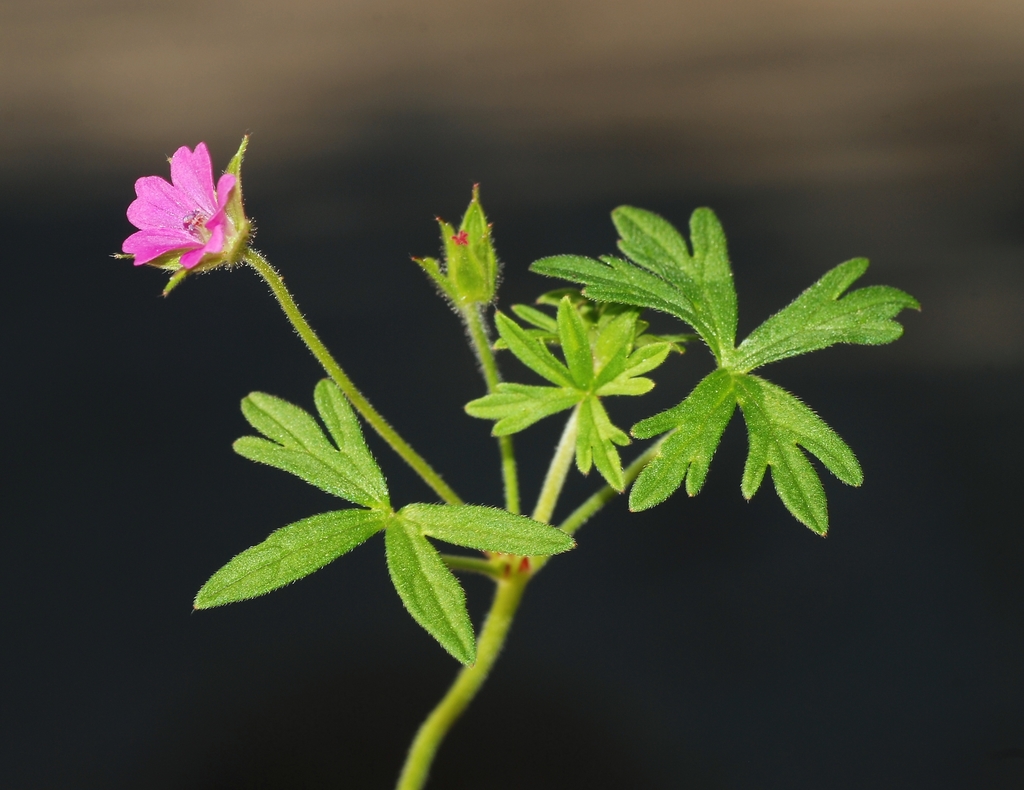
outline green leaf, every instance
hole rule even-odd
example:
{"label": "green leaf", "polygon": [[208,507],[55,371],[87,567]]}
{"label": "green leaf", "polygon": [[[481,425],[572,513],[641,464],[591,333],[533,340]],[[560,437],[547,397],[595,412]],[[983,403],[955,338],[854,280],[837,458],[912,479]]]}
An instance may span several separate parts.
{"label": "green leaf", "polygon": [[545,346],[542,342],[532,337],[510,319],[499,312],[495,316],[495,323],[500,335],[517,358],[541,376],[562,387],[574,387],[575,383],[569,371]]}
{"label": "green leaf", "polygon": [[597,301],[615,302],[640,307],[647,307],[674,315],[693,325],[691,318],[695,318],[694,306],[679,290],[655,275],[647,272],[624,260],[605,256],[600,261],[581,256],[561,255],[540,259],[531,265],[531,270],[541,274],[584,284],[586,296]]}
{"label": "green leaf", "polygon": [[205,609],[259,596],[309,575],[362,543],[385,526],[386,515],[378,511],[362,510],[342,510],[310,517],[275,531],[263,542],[239,554],[213,575],[197,594],[194,605],[196,609]]}
{"label": "green leaf", "polygon": [[812,411],[791,394],[759,377],[748,375],[735,375],[737,395],[748,428],[749,452],[743,475],[742,492],[748,500],[758,490],[767,468],[771,467],[772,479],[780,499],[797,519],[819,534],[825,535],[828,528],[827,502],[819,477],[800,449],[802,447],[815,456],[838,478],[848,484],[858,486],[863,482],[863,473],[852,451],[841,438]]}
{"label": "green leaf", "polygon": [[558,329],[556,319],[537,309],[526,305],[516,304],[511,306],[511,310],[517,317],[550,335],[557,338]]}
{"label": "green leaf", "polygon": [[361,485],[378,504],[384,506],[388,505],[388,489],[380,468],[367,447],[364,437],[355,415],[347,399],[336,384],[329,379],[323,379],[317,385],[314,392],[315,403],[320,416],[334,441],[339,453],[352,467]]}
{"label": "green leaf", "polygon": [[234,450],[244,457],[287,471],[331,494],[368,507],[387,508],[389,504],[386,485],[363,440],[353,416],[335,409],[346,409],[348,405],[336,406],[336,397],[342,397],[340,392],[333,393],[328,385],[320,385],[317,390],[318,404],[341,446],[336,449],[308,412],[281,399],[259,392],[252,393],[242,401],[242,412],[251,425],[271,440],[245,436],[234,443]]}
{"label": "green leaf", "polygon": [[587,474],[593,464],[611,487],[618,491],[623,490],[625,484],[619,454],[614,445],[626,445],[630,443],[629,437],[611,423],[606,411],[597,397],[589,397],[581,403],[578,417],[576,459],[577,467],[581,473]]}
{"label": "green leaf", "polygon": [[455,545],[487,551],[521,555],[549,555],[564,552],[576,546],[573,539],[560,530],[525,517],[512,514],[504,510],[482,506],[462,505],[412,504],[403,508],[398,515],[407,522],[415,524],[421,533]]}
{"label": "green leaf", "polygon": [[672,344],[668,342],[657,342],[647,344],[638,348],[629,355],[624,366],[623,373],[628,376],[638,376],[659,367],[666,359],[672,348]]}
{"label": "green leaf", "polygon": [[832,269],[785,308],[765,321],[739,346],[734,366],[737,370],[749,371],[774,361],[843,343],[873,345],[890,343],[902,336],[903,326],[891,319],[904,309],[920,309],[919,303],[907,293],[892,287],[874,286],[859,289],[839,298],[868,269],[868,260],[861,258],[849,261]]}
{"label": "green leaf", "polygon": [[585,391],[589,388],[594,376],[594,364],[586,328],[578,313],[573,307],[568,297],[564,297],[559,306],[557,322],[562,349],[568,367],[576,387]]}
{"label": "green leaf", "polygon": [[630,491],[630,509],[636,511],[645,510],[662,502],[678,488],[685,478],[687,493],[692,497],[699,492],[705,479],[713,456],[736,405],[733,377],[729,372],[718,370],[706,376],[680,405],[642,421],[633,427],[632,434],[639,438],[649,438],[670,430],[675,431],[664,443],[655,459],[644,468]]}
{"label": "green leaf", "polygon": [[532,271],[584,284],[584,295],[592,299],[650,308],[674,315],[692,326],[703,339],[720,363],[726,361],[734,346],[737,318],[737,302],[724,234],[716,217],[709,209],[699,209],[692,214],[690,225],[692,256],[679,232],[661,217],[645,210],[623,205],[612,213],[613,220],[621,236],[619,248],[633,263],[606,256],[599,261],[578,256],[558,256],[542,259],[531,266]]}
{"label": "green leaf", "polygon": [[748,431],[749,449],[741,489],[748,500],[758,490],[768,466],[771,470],[776,491],[793,516],[819,534],[825,534],[828,526],[827,505],[820,479],[800,448],[816,456],[837,478],[850,485],[860,485],[864,477],[858,462],[847,444],[812,411],[791,394],[757,376],[720,370],[708,375],[680,405],[638,423],[631,432],[638,438],[648,438],[667,431],[674,431],[665,441],[657,457],[642,471],[630,493],[631,510],[643,510],[662,502],[678,488],[685,478],[687,493],[696,495],[704,483],[712,457],[737,403],[741,407]]}
{"label": "green leaf", "polygon": [[578,389],[501,383],[493,393],[470,402],[465,406],[465,411],[473,417],[497,420],[492,432],[496,436],[510,435],[518,432],[546,417],[572,407],[585,396]]}
{"label": "green leaf", "polygon": [[471,664],[475,660],[476,650],[474,631],[467,611],[464,592],[458,581],[447,568],[439,554],[421,533],[416,525],[400,517],[392,520],[385,532],[385,540],[388,569],[395,588],[411,616],[454,657],[463,664]]}
{"label": "green leaf", "polygon": [[592,386],[597,389],[612,381],[625,371],[632,347],[637,321],[637,311],[622,312],[600,327],[593,348],[594,367],[596,375]]}

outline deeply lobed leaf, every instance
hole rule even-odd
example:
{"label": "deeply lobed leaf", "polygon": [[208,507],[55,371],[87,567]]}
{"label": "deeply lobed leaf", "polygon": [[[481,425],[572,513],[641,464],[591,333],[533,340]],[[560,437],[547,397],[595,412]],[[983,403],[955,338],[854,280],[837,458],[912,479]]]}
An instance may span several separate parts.
{"label": "deeply lobed leaf", "polygon": [[585,394],[576,389],[503,383],[498,385],[495,392],[469,402],[465,407],[466,412],[473,417],[496,420],[492,433],[496,436],[510,435],[518,432],[546,417],[572,407],[583,398]]}
{"label": "deeply lobed leaf", "polygon": [[887,286],[872,286],[856,290],[840,298],[849,286],[863,275],[868,267],[868,260],[861,258],[849,261],[832,269],[785,308],[772,316],[753,331],[740,345],[732,365],[736,370],[749,371],[771,362],[821,349],[840,343],[875,345],[892,342],[902,335],[903,327],[892,319],[904,309],[920,309],[919,303],[906,292]]}
{"label": "deeply lobed leaf", "polygon": [[759,488],[767,467],[771,468],[773,483],[781,500],[796,518],[817,533],[824,535],[828,528],[827,502],[819,477],[800,449],[802,447],[815,456],[840,480],[858,487],[863,481],[863,473],[851,449],[821,418],[791,394],[759,377],[747,374],[736,376],[737,398],[748,427],[749,451],[743,474],[742,491],[748,500]]}
{"label": "deeply lobed leaf", "polygon": [[333,445],[308,412],[281,399],[260,392],[252,393],[242,401],[242,411],[247,420],[268,439],[244,437],[235,442],[234,449],[244,457],[292,473],[311,484],[337,496],[367,507],[387,508],[389,504],[387,487],[380,470],[367,447],[355,417],[341,392],[334,383],[326,380],[318,384],[314,395],[318,409],[337,445]]}
{"label": "deeply lobed leaf", "polygon": [[649,438],[667,431],[673,431],[660,448],[657,456],[644,468],[631,489],[629,506],[632,511],[641,511],[657,505],[679,488],[685,478],[687,493],[692,497],[699,492],[706,478],[712,458],[736,406],[733,376],[726,371],[718,370],[705,377],[682,403],[675,407],[638,423],[632,429],[633,435],[639,438]]}

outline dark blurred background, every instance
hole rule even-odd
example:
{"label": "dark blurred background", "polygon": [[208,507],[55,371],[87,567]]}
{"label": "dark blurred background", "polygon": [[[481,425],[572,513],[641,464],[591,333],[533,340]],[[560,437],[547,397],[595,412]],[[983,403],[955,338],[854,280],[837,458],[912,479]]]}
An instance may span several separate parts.
{"label": "dark blurred background", "polygon": [[[281,593],[193,616],[192,594],[225,560],[287,522],[332,507],[330,498],[285,475],[234,457],[230,442],[247,431],[237,402],[255,388],[310,406],[319,371],[257,278],[243,270],[191,279],[164,301],[162,274],[110,258],[131,229],[124,215],[136,176],[168,173],[164,156],[205,139],[221,169],[245,131],[252,135],[244,182],[259,246],[283,272],[308,316],[367,395],[471,502],[501,501],[490,426],[461,412],[482,388],[460,327],[408,256],[437,253],[436,214],[456,221],[478,181],[505,267],[500,305],[530,300],[553,283],[526,271],[543,254],[611,252],[616,238],[607,213],[622,202],[654,209],[682,227],[695,206],[713,206],[729,234],[744,334],[833,265],[862,254],[874,262],[863,282],[902,286],[925,305],[892,347],[835,349],[772,366],[765,374],[808,401],[859,453],[867,478],[860,490],[826,479],[833,531],[822,541],[790,518],[768,485],[747,505],[738,492],[746,441],[740,420],[731,425],[703,493],[630,517],[619,501],[583,530],[578,550],[554,563],[532,587],[494,677],[442,749],[431,788],[1015,788],[1024,786],[1024,545],[1018,508],[1024,342],[1024,5],[1017,0],[812,1],[525,0],[487,3],[400,0],[196,2],[17,0],[0,3],[0,223],[6,418],[0,662],[0,785],[6,788],[390,788],[416,725],[448,685],[457,665],[408,618],[389,584],[379,539]],[[710,366],[698,348],[658,371],[659,388],[640,405],[612,403],[620,425],[679,400]],[[549,420],[519,441],[526,491],[534,493],[560,426]],[[371,435],[398,504],[430,493]],[[488,583],[466,581],[475,618],[487,607]],[[598,485],[575,475],[566,503]]]}

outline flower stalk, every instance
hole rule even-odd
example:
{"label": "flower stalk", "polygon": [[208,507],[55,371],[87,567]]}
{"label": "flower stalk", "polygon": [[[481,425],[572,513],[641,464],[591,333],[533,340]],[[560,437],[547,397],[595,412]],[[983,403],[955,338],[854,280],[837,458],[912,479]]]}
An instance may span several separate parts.
{"label": "flower stalk", "polygon": [[244,262],[254,269],[268,285],[289,321],[302,340],[327,373],[343,392],[355,409],[385,441],[426,483],[445,503],[458,505],[464,502],[423,457],[412,448],[374,407],[355,385],[334,358],[302,314],[276,269],[257,251],[250,249],[244,254]]}

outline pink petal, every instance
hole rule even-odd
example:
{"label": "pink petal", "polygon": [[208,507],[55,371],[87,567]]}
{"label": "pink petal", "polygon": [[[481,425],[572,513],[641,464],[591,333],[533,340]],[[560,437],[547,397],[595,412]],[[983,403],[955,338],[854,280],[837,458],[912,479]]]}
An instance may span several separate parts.
{"label": "pink petal", "polygon": [[173,185],[182,190],[208,217],[216,211],[216,197],[214,191],[212,172],[212,163],[205,143],[199,143],[196,147],[194,153],[184,146],[176,151],[171,160],[171,177]]}
{"label": "pink petal", "polygon": [[225,238],[224,225],[219,223],[213,227],[207,226],[207,229],[212,233],[204,248],[204,252],[209,253],[219,253],[223,251]]}
{"label": "pink petal", "polygon": [[180,261],[183,267],[187,269],[191,269],[197,265],[205,254],[205,249],[196,249],[182,255]]}
{"label": "pink petal", "polygon": [[220,178],[217,184],[217,204],[222,210],[226,204],[230,193],[236,184],[236,180],[235,176],[229,173],[225,173]]}
{"label": "pink petal", "polygon": [[211,234],[205,245],[200,249],[191,251],[182,256],[180,260],[182,265],[187,269],[191,269],[200,262],[204,255],[209,254],[217,254],[223,251],[225,236],[224,226],[227,222],[226,217],[222,221],[214,225],[207,224],[207,229]]}
{"label": "pink petal", "polygon": [[201,246],[183,231],[141,230],[126,238],[122,246],[122,251],[135,256],[135,265],[142,265],[168,252],[179,249],[190,249]]}
{"label": "pink petal", "polygon": [[194,210],[201,210],[199,206],[195,205],[188,195],[170,184],[162,178],[154,176],[137,179],[136,186],[137,199],[129,206],[127,214],[129,221],[140,229],[181,228],[183,218]]}

